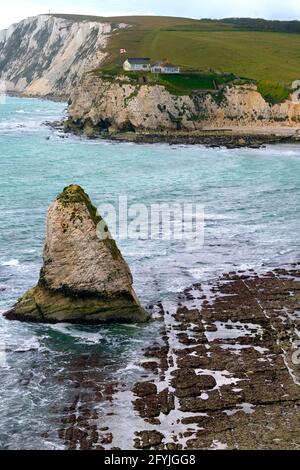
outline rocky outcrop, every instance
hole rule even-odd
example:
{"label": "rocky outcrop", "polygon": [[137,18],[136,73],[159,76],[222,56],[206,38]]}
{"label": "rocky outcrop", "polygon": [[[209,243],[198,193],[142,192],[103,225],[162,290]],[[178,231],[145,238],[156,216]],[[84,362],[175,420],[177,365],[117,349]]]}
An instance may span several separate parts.
{"label": "rocky outcrop", "polygon": [[46,238],[44,248],[44,262],[37,287],[30,289],[6,315],[6,319],[15,320],[41,322],[66,322],[95,324],[109,322],[143,322],[147,320],[148,316],[141,306],[132,287],[133,281],[131,273],[115,242],[110,236],[108,228],[85,192],[79,186],[73,185],[65,189],[50,207],[48,214]]}
{"label": "rocky outcrop", "polygon": [[162,86],[133,84],[126,76],[121,76],[112,81],[106,80],[92,72],[86,74],[79,85],[71,95],[71,103],[69,107],[70,124],[83,125],[88,132],[90,128],[106,129],[126,131],[140,129],[162,130],[167,129],[176,130],[180,126],[191,130],[195,127],[194,123],[197,118],[197,109],[195,104],[189,96],[173,96]]}
{"label": "rocky outcrop", "polygon": [[278,104],[272,105],[265,101],[265,100],[257,90],[256,85],[246,85],[242,86],[228,86],[215,97],[213,95],[195,96],[195,100],[197,108],[200,112],[200,119],[205,125],[224,126],[232,126],[233,122],[235,126],[251,126],[274,127],[278,126],[299,127],[300,119],[300,101],[294,101],[290,99]]}
{"label": "rocky outcrop", "polygon": [[23,93],[30,96],[45,96],[64,97],[69,96],[71,89],[75,86],[86,71],[99,66],[106,57],[105,47],[112,31],[125,26],[106,22],[72,20],[49,15],[41,15],[36,17],[32,17],[11,26],[8,30],[0,31],[0,80],[4,81],[7,90],[11,92]]}
{"label": "rocky outcrop", "polygon": [[162,86],[151,84],[140,84],[134,83],[127,77],[118,77],[114,80],[108,80],[94,73],[87,73],[72,94],[69,109],[69,119],[65,126],[70,129],[82,129],[89,135],[101,130],[118,131],[173,131],[178,130],[195,131],[210,128],[224,128],[252,126],[261,128],[276,127],[299,127],[300,119],[300,103],[289,100],[273,106],[266,102],[257,90],[255,85],[229,86],[217,93],[208,92],[200,93],[194,93],[189,96],[182,96],[172,95]]}

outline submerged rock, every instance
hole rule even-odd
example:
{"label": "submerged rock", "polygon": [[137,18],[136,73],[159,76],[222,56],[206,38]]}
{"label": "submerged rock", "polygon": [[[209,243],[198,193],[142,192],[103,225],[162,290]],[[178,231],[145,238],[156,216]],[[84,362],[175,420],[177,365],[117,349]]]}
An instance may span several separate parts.
{"label": "submerged rock", "polygon": [[108,228],[87,195],[81,187],[73,185],[64,189],[51,206],[48,213],[46,238],[44,248],[44,261],[38,284],[35,288],[29,290],[5,316],[7,319],[24,321],[89,323],[93,324],[109,322],[144,322],[148,320],[149,316],[142,308],[132,287],[133,281],[131,273],[114,240],[109,237],[104,239],[99,234],[100,225],[106,234],[110,236]]}

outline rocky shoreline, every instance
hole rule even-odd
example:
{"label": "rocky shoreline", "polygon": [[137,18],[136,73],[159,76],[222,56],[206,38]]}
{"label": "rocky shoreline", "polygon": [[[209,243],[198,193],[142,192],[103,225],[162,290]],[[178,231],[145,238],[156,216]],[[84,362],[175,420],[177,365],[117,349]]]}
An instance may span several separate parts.
{"label": "rocky shoreline", "polygon": [[236,134],[224,131],[216,132],[202,131],[204,132],[190,133],[135,133],[128,133],[111,135],[110,138],[112,141],[125,142],[132,142],[142,144],[166,143],[172,145],[203,145],[209,148],[225,147],[229,149],[242,148],[248,148],[257,149],[271,144],[294,143],[300,143],[300,138],[297,136],[280,136],[272,134],[271,135],[245,134]]}
{"label": "rocky shoreline", "polygon": [[155,344],[144,352],[139,365],[144,369],[143,380],[128,389],[125,383],[103,381],[95,372],[96,358],[82,358],[74,402],[69,409],[65,410],[60,436],[68,449],[113,449],[124,447],[117,432],[122,422],[120,407],[125,406],[130,446],[137,449],[298,449],[300,444],[299,420],[300,414],[300,366],[295,363],[299,355],[296,348],[300,321],[299,311],[300,301],[300,264],[296,264],[259,275],[254,272],[232,272],[213,282],[194,285],[180,295],[177,304],[165,302],[147,308],[161,324],[160,336]]}
{"label": "rocky shoreline", "polygon": [[107,132],[99,131],[99,129],[72,124],[68,121],[45,122],[45,125],[60,132],[62,137],[69,135],[83,136],[89,139],[96,139],[114,142],[124,142],[140,144],[153,144],[162,143],[172,145],[203,145],[209,148],[217,148],[224,147],[229,149],[244,148],[248,148],[257,149],[265,147],[266,145],[287,144],[300,144],[300,135],[295,134],[289,135],[284,135],[273,133],[254,133],[234,132],[224,129],[212,131],[207,130],[203,131],[193,131],[187,132],[179,131],[143,132],[139,131],[135,132]]}

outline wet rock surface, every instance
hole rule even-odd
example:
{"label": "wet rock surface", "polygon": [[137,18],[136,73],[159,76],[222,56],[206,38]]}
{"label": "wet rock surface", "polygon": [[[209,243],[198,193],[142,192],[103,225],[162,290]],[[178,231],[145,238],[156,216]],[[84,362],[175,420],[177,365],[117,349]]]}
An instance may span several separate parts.
{"label": "wet rock surface", "polygon": [[119,142],[132,142],[138,144],[150,144],[165,143],[171,145],[203,145],[209,148],[219,148],[224,147],[229,149],[244,148],[248,148],[255,149],[264,148],[268,145],[289,144],[299,144],[300,138],[299,134],[295,133],[290,135],[281,135],[281,133],[271,133],[266,130],[265,133],[258,133],[254,131],[251,133],[246,133],[234,131],[221,130],[215,131],[203,130],[197,131],[142,131],[137,130],[134,132],[111,132],[100,130],[96,127],[90,128],[87,134],[84,122],[76,123],[69,121],[59,123],[46,123],[49,127],[61,131],[60,137],[64,138],[69,134],[73,134],[77,136],[85,136],[90,139],[100,139]]}
{"label": "wet rock surface", "polygon": [[[163,359],[157,350],[160,367],[157,373],[161,381],[154,380],[158,390],[166,385],[165,392],[174,405],[166,415],[158,414],[159,408],[157,404],[156,415],[161,423],[155,430],[164,434],[164,439],[158,444],[150,443],[153,449],[187,448],[191,449],[297,449],[300,445],[300,367],[293,363],[294,348],[300,323],[300,275],[299,264],[286,269],[279,269],[260,276],[253,273],[233,273],[225,275],[218,282],[205,285],[198,284],[184,291],[180,298],[180,305],[173,311],[165,309],[164,316],[165,325],[161,333],[165,341]],[[152,408],[144,407],[140,413],[143,418],[151,416]],[[159,404],[159,394],[151,395],[151,403]],[[146,353],[154,355],[155,349]]]}
{"label": "wet rock surface", "polygon": [[[204,131],[192,132],[150,132],[144,133],[140,132],[130,133],[116,133],[109,136],[110,140],[140,143],[141,144],[145,143],[149,144],[162,143],[167,143],[171,145],[204,145],[209,148],[214,148],[225,147],[229,149],[246,148],[258,149],[271,144],[282,144],[295,143],[299,142],[299,136],[286,136],[271,134],[267,132],[264,134],[246,134],[231,132],[221,131],[217,132]],[[99,137],[99,135],[94,134],[94,137]],[[101,137],[108,138],[105,134]]]}
{"label": "wet rock surface", "polygon": [[160,445],[162,441],[164,436],[160,433],[156,431],[143,431],[135,434],[139,437],[135,441],[135,447],[138,449],[145,449]]}
{"label": "wet rock surface", "polygon": [[[254,272],[226,274],[216,282],[197,284],[181,293],[178,303],[165,303],[150,307],[163,318],[157,343],[145,350],[138,366],[142,368],[140,381],[130,386],[124,383],[104,380],[95,357],[85,358],[77,378],[78,390],[75,394],[74,402],[65,412],[61,434],[67,448],[74,449],[102,449],[127,448],[165,450],[200,449],[300,449],[300,367],[297,363],[297,345],[300,322],[300,265],[293,265],[288,268],[280,269],[257,276]],[[119,429],[124,424],[127,430],[126,441]],[[155,367],[148,368],[149,362],[155,363]]]}

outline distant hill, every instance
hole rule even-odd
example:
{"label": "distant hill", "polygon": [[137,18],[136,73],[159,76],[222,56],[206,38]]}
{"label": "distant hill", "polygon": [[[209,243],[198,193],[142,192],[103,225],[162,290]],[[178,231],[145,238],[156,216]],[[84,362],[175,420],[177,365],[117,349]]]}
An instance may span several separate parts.
{"label": "distant hill", "polygon": [[233,25],[238,28],[255,31],[281,32],[286,33],[293,33],[300,34],[300,21],[288,21],[270,20],[266,20],[258,18],[257,19],[251,18],[227,18],[220,20],[220,23],[224,23]]}
{"label": "distant hill", "polygon": [[239,76],[256,79],[276,80],[287,83],[300,78],[300,21],[271,21],[247,18],[228,18],[221,20],[198,20],[185,18],[150,16],[135,16],[113,17],[108,18],[70,15],[56,15],[74,21],[105,21],[115,24],[125,23],[131,26],[122,30],[118,29],[112,34],[106,50],[109,54],[106,63],[120,65],[124,59],[120,54],[120,49],[126,49],[129,56],[149,56],[153,61],[166,58],[186,69],[193,69],[206,71],[210,69],[225,72],[231,72]]}

